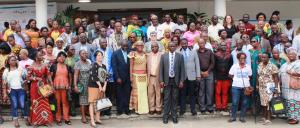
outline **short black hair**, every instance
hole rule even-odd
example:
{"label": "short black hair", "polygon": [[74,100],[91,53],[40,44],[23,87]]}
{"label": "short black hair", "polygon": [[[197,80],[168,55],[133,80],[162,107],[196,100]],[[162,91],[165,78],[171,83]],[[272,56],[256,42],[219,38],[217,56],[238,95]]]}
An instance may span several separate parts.
{"label": "short black hair", "polygon": [[241,56],[244,55],[246,59],[247,57],[247,55],[243,52],[241,52],[237,54],[237,58],[240,59]]}
{"label": "short black hair", "polygon": [[4,54],[10,54],[11,53],[11,49],[9,45],[5,42],[1,42],[3,43],[0,43],[0,49],[3,50]]}
{"label": "short black hair", "polygon": [[4,22],[4,26],[5,28],[9,28],[9,22]]}
{"label": "short black hair", "polygon": [[218,31],[218,36],[220,36],[223,31],[227,31],[224,29],[222,29]]}
{"label": "short black hair", "polygon": [[293,23],[291,19],[288,20],[287,19],[285,24],[288,25],[289,25]]}
{"label": "short black hair", "polygon": [[94,54],[95,59],[100,52],[103,57],[103,53],[102,52],[98,50],[98,52],[97,50]]}
{"label": "short black hair", "polygon": [[280,11],[276,10],[272,12],[272,15],[278,15],[276,16],[280,15]]}
{"label": "short black hair", "polygon": [[56,60],[61,56],[67,57],[66,53],[63,51],[62,51],[58,53]]}
{"label": "short black hair", "polygon": [[46,46],[50,45],[48,46],[54,47],[54,43],[52,42],[48,42],[47,41]]}

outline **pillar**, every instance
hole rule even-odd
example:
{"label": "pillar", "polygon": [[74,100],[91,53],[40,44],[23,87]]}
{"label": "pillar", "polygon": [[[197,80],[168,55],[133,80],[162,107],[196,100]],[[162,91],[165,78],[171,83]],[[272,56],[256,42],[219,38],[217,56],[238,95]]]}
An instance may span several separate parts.
{"label": "pillar", "polygon": [[47,0],[35,0],[36,12],[37,27],[40,28],[46,26],[47,26],[47,10],[48,4]]}
{"label": "pillar", "polygon": [[226,13],[226,0],[214,0],[214,14],[218,16],[225,17]]}

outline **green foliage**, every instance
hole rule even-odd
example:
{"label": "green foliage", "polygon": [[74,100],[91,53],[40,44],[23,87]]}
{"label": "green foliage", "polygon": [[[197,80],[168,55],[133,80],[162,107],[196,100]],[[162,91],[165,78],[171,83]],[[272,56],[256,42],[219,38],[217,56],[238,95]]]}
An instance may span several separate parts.
{"label": "green foliage", "polygon": [[64,26],[64,24],[68,22],[69,23],[72,25],[73,25],[74,17],[76,13],[77,13],[80,8],[81,7],[78,7],[74,8],[73,5],[69,5],[64,11],[60,12],[59,12],[55,15],[54,19],[58,21],[59,25]]}
{"label": "green foliage", "polygon": [[[202,24],[205,25],[210,25],[211,23],[211,19],[210,21],[211,17],[210,17],[204,12],[194,12],[192,13],[188,13],[186,14],[187,18],[187,19],[189,22],[192,21],[197,21],[197,19],[199,16],[202,20]],[[219,20],[223,20],[224,19],[223,17],[219,17]]]}

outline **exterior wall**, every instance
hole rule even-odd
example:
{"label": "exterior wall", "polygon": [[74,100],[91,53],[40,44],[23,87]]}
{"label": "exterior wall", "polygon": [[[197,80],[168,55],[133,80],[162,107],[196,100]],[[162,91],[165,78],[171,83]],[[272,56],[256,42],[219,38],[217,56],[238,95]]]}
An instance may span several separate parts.
{"label": "exterior wall", "polygon": [[[255,15],[259,12],[264,12],[267,16],[268,20],[273,10],[278,10],[281,12],[280,17],[281,15],[281,20],[292,19],[295,21],[295,27],[298,23],[300,26],[300,16],[299,9],[300,1],[287,1],[283,0],[279,1],[278,0],[274,1],[255,1],[250,0],[248,1],[227,1],[227,14],[231,14],[236,19],[241,18],[243,13],[247,12],[252,20],[255,20]],[[80,10],[88,10],[95,11],[98,9],[108,9],[129,8],[159,8],[168,9],[183,8],[187,8],[189,12],[199,11],[206,12],[210,17],[214,12],[214,1],[187,1],[181,0],[183,1],[165,2],[118,2],[114,3],[110,2],[98,3],[73,3],[74,6],[80,6]],[[64,10],[69,4],[67,3],[57,3],[58,11]]]}

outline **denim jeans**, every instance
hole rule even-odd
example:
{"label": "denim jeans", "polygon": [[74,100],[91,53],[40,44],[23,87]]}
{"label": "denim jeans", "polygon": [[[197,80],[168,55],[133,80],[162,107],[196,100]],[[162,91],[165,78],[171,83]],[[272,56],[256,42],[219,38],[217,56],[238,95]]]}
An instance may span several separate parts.
{"label": "denim jeans", "polygon": [[23,114],[24,118],[27,118],[27,113],[25,109],[25,105],[26,91],[23,89],[11,89],[10,95],[11,105],[11,110],[13,119],[17,119],[18,117],[18,108],[20,108],[22,112],[22,116]]}
{"label": "denim jeans", "polygon": [[232,100],[231,113],[231,117],[232,119],[236,119],[236,114],[238,109],[239,103],[240,99],[241,100],[241,104],[240,119],[244,119],[247,108],[248,96],[245,96],[244,93],[244,89],[239,87],[232,87],[231,92],[232,90]]}

